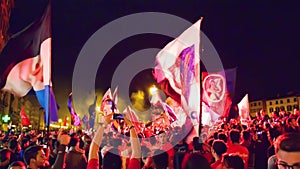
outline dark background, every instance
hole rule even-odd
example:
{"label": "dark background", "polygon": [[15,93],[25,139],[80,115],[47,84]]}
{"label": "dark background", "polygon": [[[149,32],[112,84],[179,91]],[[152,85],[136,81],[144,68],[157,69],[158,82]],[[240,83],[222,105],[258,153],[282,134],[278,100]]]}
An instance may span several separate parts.
{"label": "dark background", "polygon": [[[229,1],[181,1],[177,0],[167,1],[108,1],[92,0],[88,1],[80,0],[65,0],[63,1],[53,1],[53,84],[58,103],[67,101],[67,95],[71,92],[72,76],[75,61],[82,47],[90,36],[107,23],[122,16],[139,12],[162,12],[176,15],[194,23],[201,17],[205,17],[201,29],[211,41],[218,53],[225,69],[237,67],[237,74],[235,96],[234,100],[239,101],[245,94],[249,94],[250,101],[281,96],[299,92],[299,50],[300,26],[299,21],[300,11],[296,1],[280,2],[262,1],[241,2]],[[111,77],[115,67],[128,55],[138,50],[155,47],[162,48],[172,39],[164,36],[148,34],[128,38],[115,45],[105,57],[98,70],[101,79],[97,79],[96,88],[102,91],[110,87]],[[45,0],[16,0],[12,13],[9,33],[14,33],[21,30],[39,16],[47,3]],[[132,82],[136,90],[154,82],[151,76],[151,70],[141,75],[147,80],[142,82],[138,77]]]}

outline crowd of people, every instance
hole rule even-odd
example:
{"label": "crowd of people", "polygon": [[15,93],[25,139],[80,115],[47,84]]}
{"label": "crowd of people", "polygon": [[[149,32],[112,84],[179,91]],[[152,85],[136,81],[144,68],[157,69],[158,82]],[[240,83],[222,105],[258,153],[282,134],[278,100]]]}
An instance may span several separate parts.
{"label": "crowd of people", "polygon": [[161,131],[155,137],[141,138],[129,116],[125,116],[124,120],[129,129],[129,135],[124,135],[120,133],[112,131],[106,132],[106,128],[113,122],[112,115],[104,116],[102,121],[94,133],[87,133],[82,130],[72,131],[68,131],[61,130],[57,132],[53,132],[49,135],[33,131],[19,133],[7,132],[0,133],[1,148],[0,153],[0,169],[23,169],[28,168],[35,169],[39,168],[70,169],[92,169],[96,168],[113,169],[122,168],[137,169],[141,168],[146,169],[176,169],[183,168],[192,169],[197,168],[206,169],[221,169],[226,168],[239,169],[256,168],[254,169],[300,168],[300,112],[296,109],[292,113],[281,110],[280,112],[273,112],[270,117],[262,111],[258,112],[254,118],[246,124],[242,124],[238,119],[233,119],[226,121],[221,120],[212,127],[203,126],[202,132],[199,137],[195,136],[189,142],[186,136],[190,134],[183,135],[180,131],[185,131],[185,126],[172,128],[166,131]]}

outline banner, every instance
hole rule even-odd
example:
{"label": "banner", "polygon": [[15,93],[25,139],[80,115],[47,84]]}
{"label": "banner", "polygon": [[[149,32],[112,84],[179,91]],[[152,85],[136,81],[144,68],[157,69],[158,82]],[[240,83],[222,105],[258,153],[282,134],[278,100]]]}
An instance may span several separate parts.
{"label": "banner", "polygon": [[203,104],[205,104],[209,109],[210,107],[211,111],[215,113],[213,120],[217,120],[215,118],[220,116],[227,117],[232,103],[232,99],[231,99],[234,93],[236,72],[236,69],[230,69],[224,71],[208,73],[209,72],[203,72],[202,75],[202,86],[203,92],[202,97]]}

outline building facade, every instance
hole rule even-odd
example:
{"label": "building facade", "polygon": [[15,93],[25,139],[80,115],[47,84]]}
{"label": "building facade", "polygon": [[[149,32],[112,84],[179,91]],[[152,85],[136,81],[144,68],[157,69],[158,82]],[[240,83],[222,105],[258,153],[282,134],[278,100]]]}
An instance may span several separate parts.
{"label": "building facade", "polygon": [[253,101],[249,103],[250,107],[250,116],[254,117],[255,115],[256,117],[256,112],[258,112],[263,109],[264,110],[266,110],[266,105],[264,100],[259,100],[257,101]]}
{"label": "building facade", "polygon": [[299,110],[299,106],[300,96],[291,96],[287,97],[283,97],[274,99],[263,100],[253,101],[249,103],[250,105],[250,114],[252,117],[256,115],[254,114],[262,109],[265,110],[266,114],[267,114],[270,116],[273,111],[278,111],[279,113],[280,109],[281,109],[285,111],[290,112],[292,113],[294,108],[298,108]]}

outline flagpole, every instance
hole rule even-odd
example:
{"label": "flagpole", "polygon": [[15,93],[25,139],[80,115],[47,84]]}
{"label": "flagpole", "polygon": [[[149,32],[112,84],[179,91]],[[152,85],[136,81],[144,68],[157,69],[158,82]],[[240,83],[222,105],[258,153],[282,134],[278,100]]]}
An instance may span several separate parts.
{"label": "flagpole", "polygon": [[200,71],[199,69],[200,82],[200,86],[199,87],[200,91],[199,95],[200,93],[200,105],[199,120],[199,129],[198,133],[199,137],[201,136],[202,126],[202,74],[201,63],[201,59],[200,59],[203,53],[203,43],[201,43],[201,28],[203,17],[199,18],[201,19],[200,26],[199,34],[200,38],[198,39],[200,39],[199,44],[200,51],[199,52],[199,67]]}
{"label": "flagpole", "polygon": [[[52,69],[51,67],[52,63],[51,65],[52,57],[52,37],[51,35],[50,48],[50,58],[47,59],[51,59],[47,62],[48,64],[49,74],[49,78],[47,79],[48,81],[49,87],[45,87],[45,89],[47,100],[48,108],[47,106],[48,111],[47,116],[49,118],[45,118],[47,119],[47,135],[49,138],[50,134],[50,119],[51,119],[50,115],[51,110],[51,106],[54,106],[52,105],[51,104],[51,96],[50,91],[51,93],[50,89],[51,91],[50,87],[51,83],[51,69]],[[50,18],[50,31],[52,36],[52,0],[49,1],[50,7],[50,12],[51,10],[50,15],[51,15]]]}

